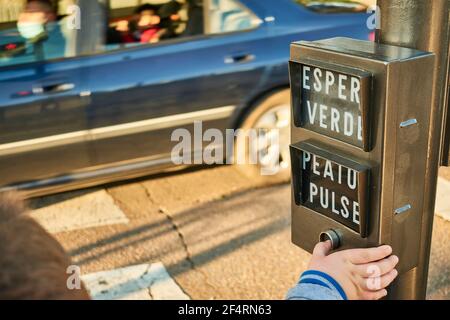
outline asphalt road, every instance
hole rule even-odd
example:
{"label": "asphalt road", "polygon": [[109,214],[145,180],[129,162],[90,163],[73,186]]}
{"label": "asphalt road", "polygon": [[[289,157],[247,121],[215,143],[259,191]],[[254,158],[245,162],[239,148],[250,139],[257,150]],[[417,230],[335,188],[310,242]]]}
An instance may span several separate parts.
{"label": "asphalt road", "polygon": [[[160,276],[154,279],[165,279],[158,282],[150,279],[146,285],[142,284],[142,275],[137,279],[116,280],[121,288],[128,286],[128,291],[134,291],[129,285],[131,280],[140,288],[154,285],[154,289],[130,297],[144,298],[185,297],[192,299],[282,299],[287,291],[296,281],[301,271],[305,269],[310,255],[290,243],[290,188],[287,184],[269,185],[265,182],[252,180],[231,165],[212,168],[185,171],[126,182],[106,187],[67,193],[35,199],[29,202],[37,219],[56,236],[73,258],[74,263],[80,266],[83,274],[96,275],[96,272],[146,264],[156,266],[164,266],[170,278]],[[429,299],[450,299],[450,223],[437,216],[435,222],[429,284]],[[169,291],[179,292],[175,296],[165,295]],[[108,283],[103,277],[99,284]],[[120,269],[120,275],[128,273]],[[119,294],[111,297],[125,297]]]}

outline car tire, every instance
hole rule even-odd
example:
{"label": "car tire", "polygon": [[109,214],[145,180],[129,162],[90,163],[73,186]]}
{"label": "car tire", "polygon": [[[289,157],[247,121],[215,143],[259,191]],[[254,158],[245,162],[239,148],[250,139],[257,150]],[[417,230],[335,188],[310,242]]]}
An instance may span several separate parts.
{"label": "car tire", "polygon": [[[269,129],[278,129],[279,135],[279,149],[280,149],[278,162],[279,166],[278,170],[266,170],[265,165],[263,160],[265,151],[259,153],[257,164],[236,164],[237,168],[245,175],[254,180],[259,180],[270,183],[281,183],[290,181],[290,158],[289,154],[290,134],[290,89],[284,89],[268,95],[255,104],[246,114],[239,128],[245,131],[249,129],[255,129],[259,132],[257,141],[260,141],[259,136]],[[237,152],[238,143],[236,140],[235,149],[235,160]],[[249,149],[249,139],[246,142],[246,153]],[[270,158],[269,162],[276,160],[276,155]],[[267,147],[270,148],[270,141]]]}

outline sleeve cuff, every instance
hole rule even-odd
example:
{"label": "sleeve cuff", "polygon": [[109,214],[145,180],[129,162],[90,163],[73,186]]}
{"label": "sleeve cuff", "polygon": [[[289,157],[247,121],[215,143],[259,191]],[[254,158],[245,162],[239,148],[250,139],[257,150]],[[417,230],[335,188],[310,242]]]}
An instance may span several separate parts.
{"label": "sleeve cuff", "polygon": [[309,284],[321,286],[337,292],[341,296],[343,300],[348,300],[347,296],[346,296],[345,292],[339,283],[333,278],[327,274],[323,272],[314,270],[308,270],[303,273],[300,279],[299,284]]}

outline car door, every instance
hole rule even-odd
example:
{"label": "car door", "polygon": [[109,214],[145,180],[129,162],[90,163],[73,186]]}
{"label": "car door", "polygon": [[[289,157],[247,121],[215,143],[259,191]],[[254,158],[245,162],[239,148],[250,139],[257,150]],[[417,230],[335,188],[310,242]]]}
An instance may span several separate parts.
{"label": "car door", "polygon": [[259,84],[264,74],[264,49],[261,45],[261,39],[265,38],[266,32],[259,18],[239,2],[232,0],[205,0],[202,14],[208,16],[213,10],[219,20],[207,19],[202,34],[184,35],[155,44],[139,45],[118,45],[110,44],[105,46],[105,53],[91,58],[90,86],[92,93],[90,123],[92,127],[96,145],[96,165],[109,165],[135,159],[140,159],[151,164],[170,163],[170,155],[172,148],[177,142],[171,141],[171,133],[178,128],[185,128],[194,136],[194,121],[202,121],[202,129],[216,128],[222,131],[231,126],[230,117],[243,103]]}
{"label": "car door", "polygon": [[63,35],[64,20],[55,21],[52,26],[47,26],[48,33],[40,41],[34,42],[23,38],[15,26],[16,22],[14,18],[7,24],[13,27],[0,31],[0,41],[2,50],[0,57],[0,190],[13,188],[28,189],[38,187],[48,187],[72,180],[71,174],[90,167],[90,143],[87,138],[89,97],[86,93],[85,69],[83,58],[78,58],[74,43],[74,35],[69,32]]}

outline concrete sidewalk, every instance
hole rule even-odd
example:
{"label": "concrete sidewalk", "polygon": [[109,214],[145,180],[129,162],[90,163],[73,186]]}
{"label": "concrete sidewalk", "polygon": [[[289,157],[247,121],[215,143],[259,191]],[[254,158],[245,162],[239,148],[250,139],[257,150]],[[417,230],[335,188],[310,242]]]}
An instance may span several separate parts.
{"label": "concrete sidewalk", "polygon": [[[266,186],[252,181],[232,167],[223,167],[187,171],[124,183],[104,189],[90,189],[37,199],[32,202],[38,220],[53,232],[85,274],[90,279],[95,292],[100,291],[99,298],[116,297],[156,297],[172,296],[170,292],[176,292],[192,299],[283,299],[288,289],[296,282],[299,275],[307,266],[309,254],[293,245],[290,240],[290,185]],[[450,299],[450,222],[436,215],[434,227],[428,297],[434,299]],[[441,175],[437,207],[443,218],[450,207],[449,191],[446,179],[450,179],[450,170],[442,170]],[[162,279],[171,289],[167,294],[154,286],[159,276],[145,276],[141,278],[142,268],[155,265],[167,271]],[[102,294],[104,285],[108,286],[108,293]],[[111,280],[105,285],[104,276]]]}

